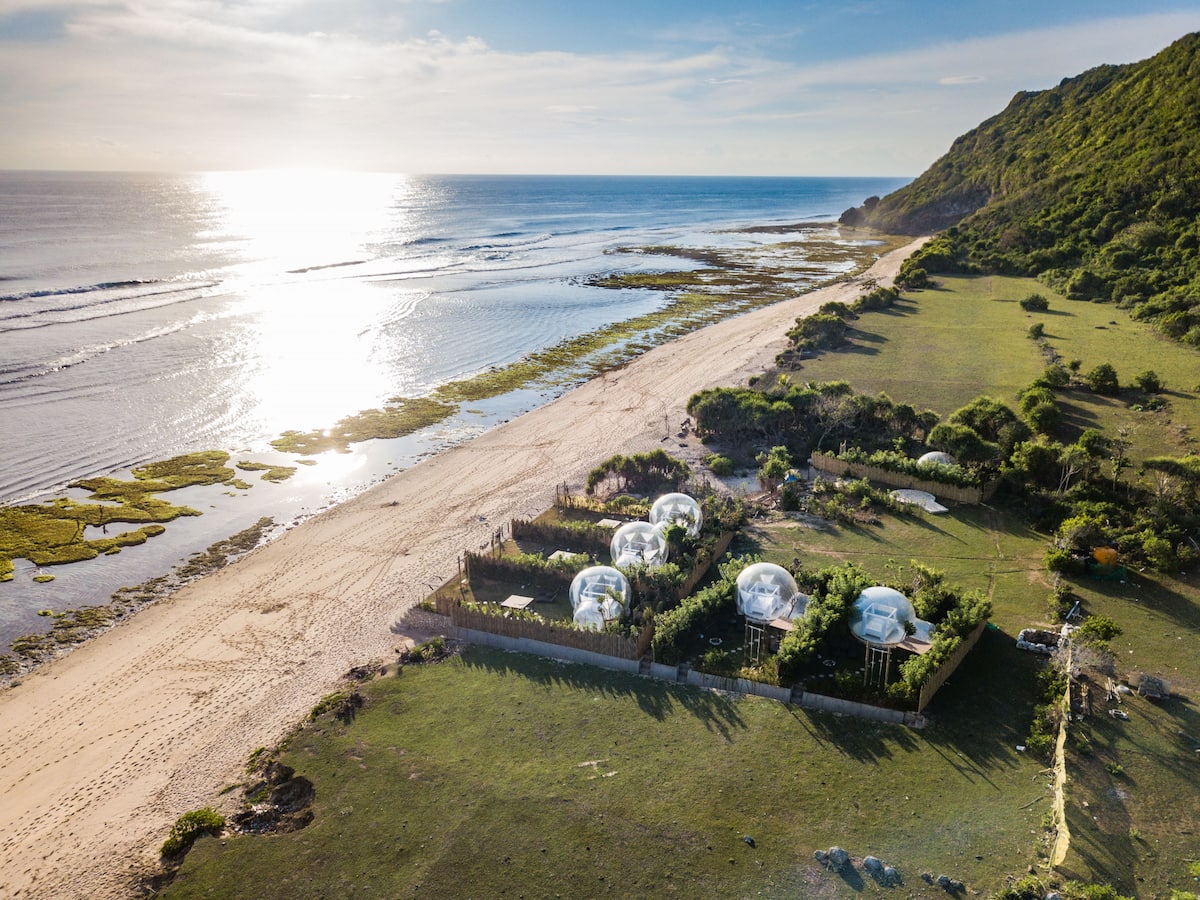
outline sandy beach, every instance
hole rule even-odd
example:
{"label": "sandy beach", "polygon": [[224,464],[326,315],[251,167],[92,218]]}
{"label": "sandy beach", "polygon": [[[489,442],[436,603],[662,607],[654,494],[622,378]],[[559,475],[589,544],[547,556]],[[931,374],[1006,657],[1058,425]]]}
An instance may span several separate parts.
{"label": "sandy beach", "polygon": [[868,279],[887,285],[916,242],[883,258],[864,275],[698,331],[646,355],[468,443],[448,450],[301,525],[221,571],[195,582],[0,694],[0,897],[130,897],[133,876],[157,867],[157,852],[172,822],[183,812],[216,802],[220,789],[239,780],[251,751],[277,742],[352,666],[391,658],[403,639],[398,623],[406,609],[454,572],[459,552],[485,544],[490,534],[512,516],[535,516],[552,503],[556,483],[579,489],[587,472],[608,456],[660,447],[693,462],[706,452],[694,437],[676,438],[688,398],[702,387],[740,384],[771,365],[793,320],[832,300],[853,301]]}

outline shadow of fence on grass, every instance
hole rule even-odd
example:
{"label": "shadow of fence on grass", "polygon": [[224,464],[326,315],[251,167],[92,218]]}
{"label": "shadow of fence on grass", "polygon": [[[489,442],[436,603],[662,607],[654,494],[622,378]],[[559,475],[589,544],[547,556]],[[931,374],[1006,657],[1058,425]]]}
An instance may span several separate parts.
{"label": "shadow of fence on grass", "polygon": [[585,665],[544,658],[530,654],[509,652],[468,645],[463,649],[462,659],[465,666],[482,668],[495,673],[520,676],[544,684],[591,691],[612,698],[633,699],[644,713],[660,721],[680,711],[693,715],[711,731],[726,737],[747,727],[734,700],[726,695]]}

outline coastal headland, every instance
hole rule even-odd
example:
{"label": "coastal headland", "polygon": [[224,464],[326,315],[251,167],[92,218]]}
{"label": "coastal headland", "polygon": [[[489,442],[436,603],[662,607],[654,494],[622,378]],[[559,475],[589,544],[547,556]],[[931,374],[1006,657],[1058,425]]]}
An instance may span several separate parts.
{"label": "coastal headland", "polygon": [[404,639],[397,624],[408,607],[454,572],[459,552],[485,544],[496,528],[513,516],[534,516],[551,504],[557,483],[580,484],[589,469],[605,457],[661,447],[692,462],[705,452],[693,438],[683,447],[675,436],[689,397],[701,388],[741,383],[771,366],[793,321],[830,301],[851,302],[869,283],[890,284],[901,262],[921,240],[885,256],[859,276],[691,333],[577,388],[557,400],[425,461],[305,523],[213,575],[202,578],[0,694],[0,895],[16,897],[127,897],[137,873],[155,868],[158,849],[173,820],[186,811],[210,803],[222,788],[239,780],[251,751],[277,742],[352,667],[391,657]]}

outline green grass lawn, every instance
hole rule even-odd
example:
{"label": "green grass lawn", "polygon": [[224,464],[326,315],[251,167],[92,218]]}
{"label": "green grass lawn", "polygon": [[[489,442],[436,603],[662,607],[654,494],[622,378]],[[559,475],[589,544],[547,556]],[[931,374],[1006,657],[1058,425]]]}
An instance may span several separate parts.
{"label": "green grass lawn", "polygon": [[292,834],[202,839],[163,896],[428,897],[738,896],[812,897],[896,894],[857,873],[843,878],[817,866],[812,852],[840,844],[858,858],[872,853],[901,871],[905,895],[935,897],[945,893],[920,881],[920,872],[946,873],[986,892],[1033,862],[1048,790],[1039,762],[1015,750],[1021,734],[996,722],[1013,703],[988,670],[1011,662],[1007,642],[988,636],[958,679],[942,693],[938,719],[923,732],[813,713],[754,698],[743,699],[522,655],[472,648],[445,664],[413,667],[365,686],[366,705],[350,726],[327,717],[297,735],[282,758],[316,784],[315,821]]}

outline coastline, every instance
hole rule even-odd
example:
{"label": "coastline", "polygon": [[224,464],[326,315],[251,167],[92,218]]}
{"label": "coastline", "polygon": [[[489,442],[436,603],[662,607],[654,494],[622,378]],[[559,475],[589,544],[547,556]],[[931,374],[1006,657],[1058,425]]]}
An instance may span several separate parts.
{"label": "coastline", "polygon": [[495,526],[513,516],[536,515],[550,505],[556,483],[580,483],[588,470],[607,456],[661,447],[692,462],[706,451],[695,441],[666,440],[667,424],[684,419],[686,399],[701,388],[738,383],[770,366],[792,321],[833,300],[851,301],[869,279],[887,284],[917,241],[882,258],[860,276],[704,328],[655,349],[529,413],[425,460],[293,529],[227,567],[184,588],[0,693],[0,761],[0,893],[13,896],[127,896],[131,876],[156,866],[158,845],[178,814],[213,801],[219,789],[237,779],[255,747],[276,743],[352,666],[390,656],[403,639],[396,624],[406,609],[453,572],[460,551],[485,543]]}

